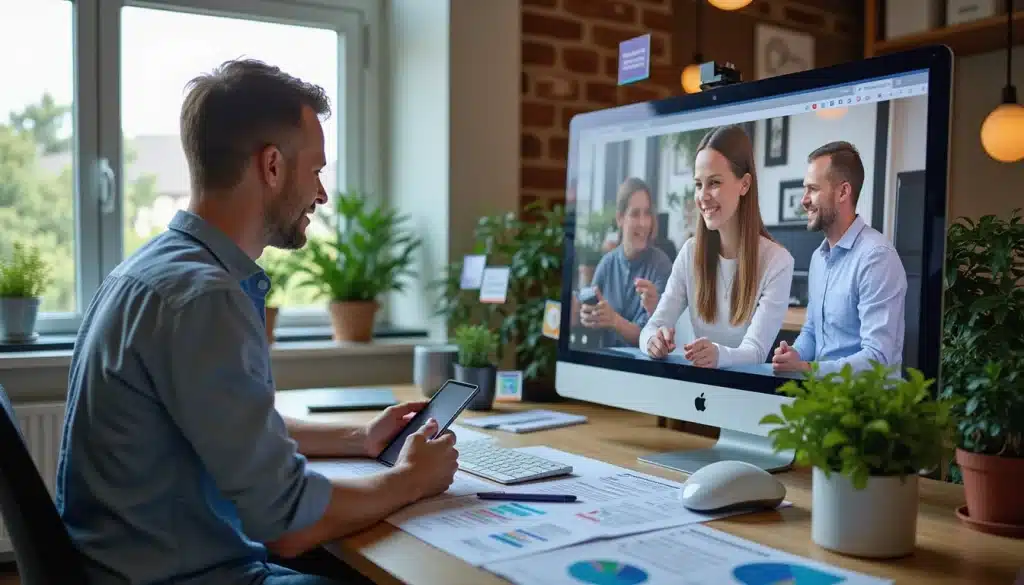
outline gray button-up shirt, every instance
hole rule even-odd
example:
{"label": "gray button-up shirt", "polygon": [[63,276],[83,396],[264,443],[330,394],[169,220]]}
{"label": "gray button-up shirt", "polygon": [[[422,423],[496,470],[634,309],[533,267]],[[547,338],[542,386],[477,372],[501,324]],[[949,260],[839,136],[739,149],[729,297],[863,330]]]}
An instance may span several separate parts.
{"label": "gray button-up shirt", "polygon": [[261,268],[224,234],[191,213],[179,212],[165,231],[110,273],[85,311],[70,369],[68,404],[58,466],[56,496],[58,509],[73,539],[86,558],[92,585],[160,583],[233,585],[243,583],[243,571],[267,557],[263,543],[315,523],[325,512],[331,493],[330,481],[307,468],[274,405],[274,389],[264,325],[264,301],[271,284]]}

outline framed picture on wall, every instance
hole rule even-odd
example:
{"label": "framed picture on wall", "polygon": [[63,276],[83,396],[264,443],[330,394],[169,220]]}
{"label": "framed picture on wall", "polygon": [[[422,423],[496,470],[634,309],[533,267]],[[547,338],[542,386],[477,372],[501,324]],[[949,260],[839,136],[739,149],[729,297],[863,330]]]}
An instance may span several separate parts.
{"label": "framed picture on wall", "polygon": [[766,167],[786,165],[787,161],[789,124],[789,116],[781,116],[783,117],[768,118],[765,122],[765,159],[764,163]]}
{"label": "framed picture on wall", "polygon": [[802,200],[804,193],[803,179],[780,181],[779,223],[783,224],[802,223],[806,222],[806,212],[802,204]]}

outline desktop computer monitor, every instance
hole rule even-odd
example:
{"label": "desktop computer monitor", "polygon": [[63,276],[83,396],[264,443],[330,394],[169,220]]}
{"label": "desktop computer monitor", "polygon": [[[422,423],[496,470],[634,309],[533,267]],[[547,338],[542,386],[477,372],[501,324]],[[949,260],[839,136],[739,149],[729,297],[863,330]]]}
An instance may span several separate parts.
{"label": "desktop computer monitor", "polygon": [[[901,371],[914,367],[930,377],[938,376],[942,275],[946,213],[952,55],[946,47],[933,47],[767,79],[724,86],[693,94],[576,115],[570,123],[566,235],[556,389],[563,396],[721,428],[721,434],[713,449],[649,455],[644,461],[689,472],[716,460],[745,460],[773,472],[790,466],[793,453],[776,454],[759,419],[791,400],[776,391],[784,382],[804,374],[776,371],[771,355],[783,343],[796,348],[801,358],[838,370],[847,361],[858,368],[877,360]],[[643,342],[655,322],[673,331],[675,352],[652,357]],[[639,277],[659,292],[657,304],[640,292]],[[695,354],[685,347],[699,339]]]}

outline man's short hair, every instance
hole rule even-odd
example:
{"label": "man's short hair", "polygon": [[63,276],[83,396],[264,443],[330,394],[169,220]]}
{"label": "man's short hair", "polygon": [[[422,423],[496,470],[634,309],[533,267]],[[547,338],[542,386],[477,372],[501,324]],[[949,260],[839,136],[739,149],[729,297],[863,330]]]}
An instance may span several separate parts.
{"label": "man's short hair", "polygon": [[330,115],[330,100],[322,88],[286,74],[278,68],[256,60],[232,60],[224,63],[211,73],[197,76],[187,84],[188,93],[182,107],[180,121],[181,142],[189,165],[193,190],[230,188],[239,182],[253,155],[266,146],[274,144],[287,149],[288,133],[301,128],[303,107],[309,106],[318,116]]}
{"label": "man's short hair", "polygon": [[865,174],[864,167],[858,151],[851,143],[844,141],[834,141],[826,144],[812,151],[808,157],[808,164],[823,156],[830,156],[829,172],[831,181],[845,181],[851,185],[855,207],[856,205],[864,182]]}

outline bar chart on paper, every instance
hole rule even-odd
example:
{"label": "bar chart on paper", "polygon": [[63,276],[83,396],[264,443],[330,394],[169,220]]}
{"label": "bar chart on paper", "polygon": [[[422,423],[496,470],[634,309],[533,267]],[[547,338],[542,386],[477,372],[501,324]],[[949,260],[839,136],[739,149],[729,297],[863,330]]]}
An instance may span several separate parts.
{"label": "bar chart on paper", "polygon": [[483,508],[474,508],[452,514],[436,517],[436,522],[452,527],[460,527],[458,528],[505,524],[509,520],[535,518],[547,514],[543,511],[517,502],[511,502],[504,504]]}

